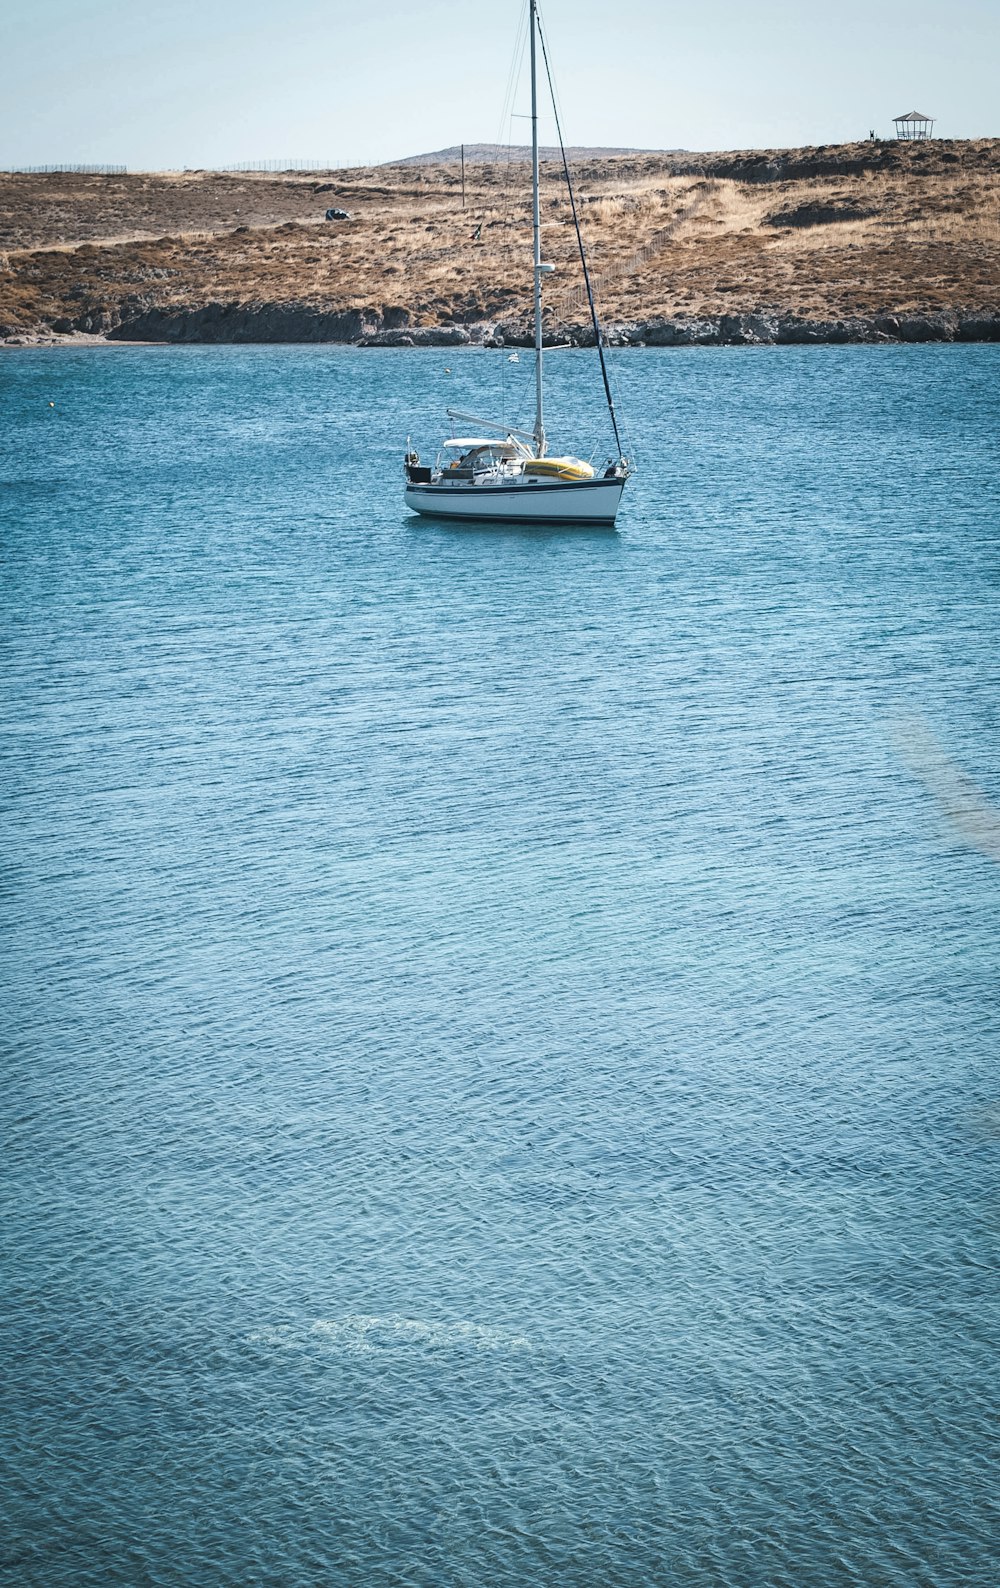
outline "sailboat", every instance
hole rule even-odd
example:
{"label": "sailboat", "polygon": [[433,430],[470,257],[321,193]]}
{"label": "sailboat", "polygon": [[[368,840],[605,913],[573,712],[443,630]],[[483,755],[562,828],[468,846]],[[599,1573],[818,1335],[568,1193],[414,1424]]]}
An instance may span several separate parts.
{"label": "sailboat", "polygon": [[549,523],[569,525],[613,525],[631,468],[623,452],[591,283],[554,95],[552,103],[606,398],[618,454],[598,474],[590,463],[574,456],[550,456],[544,422],[542,282],[555,268],[542,260],[540,219],[536,39],[540,40],[551,91],[547,52],[538,17],[537,0],[529,0],[532,141],[531,146],[535,383],[535,420],[533,430],[524,430],[447,409],[451,422],[477,426],[475,432],[445,440],[434,466],[421,464],[419,454],[408,448],[404,461],[406,506],[419,514],[502,523]]}

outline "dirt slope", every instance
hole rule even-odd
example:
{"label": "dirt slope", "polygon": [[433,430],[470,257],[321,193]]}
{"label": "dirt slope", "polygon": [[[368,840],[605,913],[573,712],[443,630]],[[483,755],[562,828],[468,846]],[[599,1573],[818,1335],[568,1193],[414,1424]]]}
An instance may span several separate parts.
{"label": "dirt slope", "polygon": [[[452,163],[264,176],[199,172],[118,176],[0,175],[0,336],[23,338],[89,332],[122,338],[224,340],[458,340],[524,336],[530,276],[529,188],[523,161],[466,165],[466,209],[462,211],[459,167]],[[876,337],[1000,339],[1000,139],[972,142],[870,143],[790,151],[614,156],[577,161],[574,176],[601,312],[617,340],[840,340]],[[544,166],[545,253],[558,267],[545,290],[551,335],[587,339],[586,316],[568,204],[555,163]],[[325,221],[327,207],[347,209],[350,221]]]}

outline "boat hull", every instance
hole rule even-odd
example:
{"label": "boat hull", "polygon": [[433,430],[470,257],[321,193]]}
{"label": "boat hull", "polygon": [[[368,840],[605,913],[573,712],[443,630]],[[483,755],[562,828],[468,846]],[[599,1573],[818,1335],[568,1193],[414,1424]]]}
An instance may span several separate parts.
{"label": "boat hull", "polygon": [[524,523],[545,524],[609,525],[614,523],[625,484],[624,478],[566,481],[535,480],[500,485],[486,484],[407,484],[404,491],[404,504],[414,512],[425,515],[510,524]]}

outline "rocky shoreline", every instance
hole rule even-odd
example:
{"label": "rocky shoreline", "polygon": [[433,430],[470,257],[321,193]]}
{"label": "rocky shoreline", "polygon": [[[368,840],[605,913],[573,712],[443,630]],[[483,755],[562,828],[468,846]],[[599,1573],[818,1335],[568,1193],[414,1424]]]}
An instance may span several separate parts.
{"label": "rocky shoreline", "polygon": [[[518,321],[479,321],[468,324],[414,325],[408,312],[400,309],[329,311],[307,304],[247,304],[212,302],[192,308],[129,305],[126,300],[119,313],[88,314],[0,337],[0,345],[92,345],[109,343],[196,344],[295,344],[328,343],[370,348],[487,346],[529,347],[533,340],[528,326]],[[605,328],[606,343],[618,347],[662,347],[903,343],[1000,343],[1000,315],[955,309],[921,313],[879,313],[868,316],[822,319],[771,311],[699,316],[660,317],[612,323]],[[590,324],[571,323],[550,325],[545,334],[546,345],[593,346],[594,336]]]}

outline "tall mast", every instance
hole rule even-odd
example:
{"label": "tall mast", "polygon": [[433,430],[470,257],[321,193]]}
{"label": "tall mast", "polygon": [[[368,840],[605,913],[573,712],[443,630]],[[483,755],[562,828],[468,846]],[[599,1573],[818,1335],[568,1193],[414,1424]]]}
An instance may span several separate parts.
{"label": "tall mast", "polygon": [[543,271],[541,255],[539,180],[539,159],[536,66],[536,0],[529,0],[530,14],[531,121],[532,127],[532,188],[534,317],[536,397],[536,413],[534,436],[537,456],[542,457],[545,452],[545,435],[543,419],[542,318],[541,276]]}

